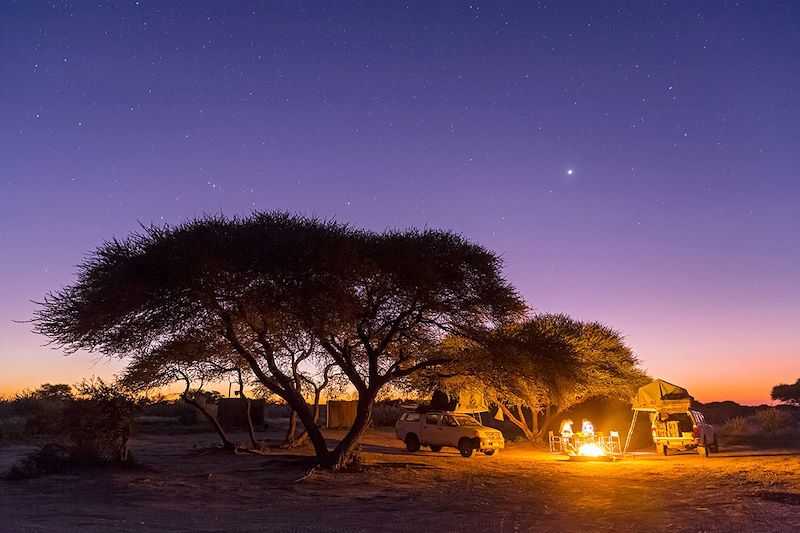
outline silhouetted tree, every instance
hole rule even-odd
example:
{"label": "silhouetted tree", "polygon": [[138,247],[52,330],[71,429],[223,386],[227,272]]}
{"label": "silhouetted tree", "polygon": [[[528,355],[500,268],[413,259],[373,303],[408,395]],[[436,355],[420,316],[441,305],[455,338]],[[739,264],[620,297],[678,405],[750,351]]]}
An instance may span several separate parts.
{"label": "silhouetted tree", "polygon": [[771,399],[787,403],[800,406],[800,378],[793,384],[780,384],[773,387],[771,394]]}
{"label": "silhouetted tree", "polygon": [[74,398],[72,387],[66,384],[53,384],[45,383],[38,388],[32,391],[24,393],[23,394],[35,399],[46,400],[70,400]]}
{"label": "silhouetted tree", "polygon": [[[335,467],[341,466],[368,424],[374,399],[383,386],[447,361],[423,349],[446,334],[468,337],[474,329],[519,318],[526,309],[513,288],[501,277],[499,257],[453,233],[432,230],[377,233],[354,230],[345,225],[278,213],[264,213],[245,218],[208,217],[173,227],[150,227],[124,240],[104,243],[79,268],[77,282],[45,297],[35,316],[35,329],[69,352],[84,348],[113,356],[130,357],[167,343],[191,329],[216,336],[246,361],[257,380],[268,390],[283,399],[297,412],[322,463]],[[285,367],[284,335],[295,330],[312,336],[359,394],[356,421],[334,450],[329,450],[301,388]]]}

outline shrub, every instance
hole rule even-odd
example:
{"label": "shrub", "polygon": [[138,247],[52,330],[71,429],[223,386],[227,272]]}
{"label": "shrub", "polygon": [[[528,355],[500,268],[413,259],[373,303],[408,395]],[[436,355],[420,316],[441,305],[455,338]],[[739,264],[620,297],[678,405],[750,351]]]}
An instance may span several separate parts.
{"label": "shrub", "polygon": [[375,427],[389,426],[394,427],[404,410],[401,406],[396,403],[384,402],[378,402],[373,406],[372,415],[372,426]]}
{"label": "shrub", "polygon": [[19,438],[24,434],[25,424],[25,418],[18,416],[9,416],[5,417],[0,417],[0,439]]}
{"label": "shrub", "polygon": [[79,394],[68,406],[64,413],[64,432],[68,443],[75,447],[79,454],[103,460],[124,463],[129,462],[129,453],[127,447],[133,417],[141,410],[141,404],[137,399],[114,384],[109,384],[98,378],[81,382],[77,387]]}
{"label": "shrub", "polygon": [[742,444],[753,445],[794,446],[800,443],[800,421],[796,413],[774,408],[758,410],[754,415],[745,417],[740,416],[733,418],[718,428],[718,438],[724,444]]}
{"label": "shrub", "polygon": [[33,391],[28,390],[16,396],[12,403],[17,411],[25,420],[25,431],[33,437],[52,436],[60,433],[63,425],[63,412],[74,398],[71,388],[67,385],[61,384],[54,385],[45,384]]}
{"label": "shrub", "polygon": [[69,470],[75,467],[79,462],[73,448],[67,446],[56,444],[47,444],[22,459],[12,467],[6,475],[6,479],[13,480],[29,479],[43,475],[61,473]]}
{"label": "shrub", "polygon": [[[83,380],[76,387],[76,395],[68,385],[45,385],[34,391],[28,391],[16,397],[13,403],[24,418],[25,431],[31,435],[48,443],[38,452],[18,465],[17,473],[48,473],[57,469],[52,465],[61,464],[70,466],[74,464],[106,462],[129,463],[132,459],[127,448],[133,416],[140,411],[143,403],[117,386],[99,379]],[[7,429],[3,424],[3,433]]]}

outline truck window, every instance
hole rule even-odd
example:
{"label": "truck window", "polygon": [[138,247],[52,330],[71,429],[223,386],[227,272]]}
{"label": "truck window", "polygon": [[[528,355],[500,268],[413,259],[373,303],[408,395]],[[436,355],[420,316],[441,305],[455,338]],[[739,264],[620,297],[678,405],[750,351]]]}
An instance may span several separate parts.
{"label": "truck window", "polygon": [[454,426],[452,427],[458,426],[455,419],[452,416],[446,415],[442,417],[441,421],[441,425],[444,426]]}
{"label": "truck window", "polygon": [[422,416],[418,413],[405,413],[403,416],[405,417],[402,419],[410,422],[416,422],[420,421],[421,417]]}
{"label": "truck window", "polygon": [[481,426],[473,417],[466,415],[455,415],[456,420],[460,426]]}
{"label": "truck window", "polygon": [[436,414],[430,414],[426,415],[426,421],[425,419],[426,424],[433,425],[438,425],[439,421],[440,415]]}

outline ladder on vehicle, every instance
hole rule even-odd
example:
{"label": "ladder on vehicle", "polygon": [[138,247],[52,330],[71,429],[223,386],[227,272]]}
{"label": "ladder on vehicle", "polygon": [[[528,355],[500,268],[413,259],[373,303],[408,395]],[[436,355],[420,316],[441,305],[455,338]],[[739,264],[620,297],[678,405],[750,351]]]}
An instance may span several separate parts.
{"label": "ladder on vehicle", "polygon": [[634,410],[632,420],[627,436],[624,448],[622,454],[626,453],[633,434],[634,429],[638,414],[639,410]]}

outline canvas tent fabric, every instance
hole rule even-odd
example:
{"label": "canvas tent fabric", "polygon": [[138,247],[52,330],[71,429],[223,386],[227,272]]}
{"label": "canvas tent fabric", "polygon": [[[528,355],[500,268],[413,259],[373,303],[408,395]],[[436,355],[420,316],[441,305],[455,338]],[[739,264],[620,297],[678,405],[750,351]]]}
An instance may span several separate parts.
{"label": "canvas tent fabric", "polygon": [[467,413],[480,413],[489,411],[488,405],[482,392],[472,389],[462,389],[459,393],[458,398],[458,402],[455,409],[456,412]]}
{"label": "canvas tent fabric", "polygon": [[684,412],[690,408],[693,399],[686,389],[657,378],[656,380],[647,385],[640,387],[632,403],[632,408],[638,411],[663,412],[667,413]]}
{"label": "canvas tent fabric", "polygon": [[452,397],[446,393],[438,389],[434,391],[429,407],[430,410],[452,411],[469,414],[480,413],[489,411],[488,405],[482,392],[478,389],[466,387],[457,390],[457,394]]}

